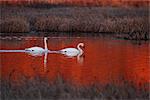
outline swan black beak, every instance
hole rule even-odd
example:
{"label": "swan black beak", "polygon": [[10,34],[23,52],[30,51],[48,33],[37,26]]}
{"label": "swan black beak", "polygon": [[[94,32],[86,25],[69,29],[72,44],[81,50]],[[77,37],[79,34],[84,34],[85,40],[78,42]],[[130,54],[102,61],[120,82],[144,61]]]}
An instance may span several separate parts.
{"label": "swan black beak", "polygon": [[26,52],[30,52],[30,50],[26,49],[25,50]]}
{"label": "swan black beak", "polygon": [[63,53],[63,51],[56,51],[59,53]]}

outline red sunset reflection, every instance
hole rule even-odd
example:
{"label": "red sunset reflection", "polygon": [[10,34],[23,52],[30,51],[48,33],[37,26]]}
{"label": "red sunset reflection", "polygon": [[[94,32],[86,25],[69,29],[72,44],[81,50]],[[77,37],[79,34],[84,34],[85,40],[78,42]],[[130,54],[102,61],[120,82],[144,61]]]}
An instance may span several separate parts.
{"label": "red sunset reflection", "polygon": [[[149,75],[150,71],[149,66],[149,51],[148,42],[141,45],[132,44],[132,43],[128,41],[118,40],[109,40],[89,38],[48,38],[48,48],[51,50],[57,50],[62,49],[66,47],[75,47],[80,42],[85,42],[84,55],[84,60],[83,64],[77,62],[77,57],[72,58],[68,58],[60,54],[48,54],[47,64],[45,69],[44,66],[44,56],[34,57],[25,53],[0,53],[1,65],[1,74],[2,78],[7,80],[10,76],[10,72],[12,74],[11,79],[13,81],[17,80],[18,81],[20,80],[20,76],[25,76],[29,78],[34,78],[37,74],[43,77],[47,77],[50,81],[54,81],[57,77],[59,75],[66,81],[71,84],[82,86],[86,86],[90,85],[94,83],[99,84],[103,84],[103,85],[114,82],[117,84],[121,84],[123,78],[128,81],[132,81],[135,84],[140,84],[149,83]],[[23,49],[28,47],[37,46],[44,47],[43,40],[42,38],[30,38],[30,40],[26,40],[24,39],[20,41],[15,41],[17,40],[11,41],[1,40],[1,50],[8,49],[14,49],[12,50]]]}

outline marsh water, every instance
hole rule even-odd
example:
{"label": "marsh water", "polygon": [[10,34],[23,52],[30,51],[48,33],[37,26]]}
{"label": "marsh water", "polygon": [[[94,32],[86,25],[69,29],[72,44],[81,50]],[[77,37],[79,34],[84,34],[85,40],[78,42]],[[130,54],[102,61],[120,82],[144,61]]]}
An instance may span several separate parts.
{"label": "marsh water", "polygon": [[[150,73],[149,64],[149,43],[147,42],[140,44],[142,45],[135,44],[130,41],[122,40],[106,39],[102,38],[86,37],[79,38],[77,37],[73,38],[61,37],[48,37],[48,48],[51,50],[59,50],[65,48],[72,47],[76,47],[78,43],[82,42],[85,44],[85,48],[81,48],[84,50],[84,54],[79,59],[76,57],[68,57],[62,54],[50,53],[47,56],[46,63],[44,63],[44,55],[40,56],[33,56],[28,54],[24,52],[0,52],[0,62],[1,78],[6,80],[10,79],[11,74],[11,80],[17,82],[21,79],[21,75],[29,78],[33,78],[38,75],[42,77],[46,77],[50,82],[54,81],[58,75],[62,77],[65,81],[71,84],[78,86],[87,86],[93,84],[110,84],[108,83],[122,84],[122,80],[130,81],[136,85],[140,84],[149,83],[149,71]],[[35,46],[39,46],[44,48],[43,37],[32,37],[14,38],[10,38],[2,39],[0,41],[0,50],[23,50],[27,48]]]}

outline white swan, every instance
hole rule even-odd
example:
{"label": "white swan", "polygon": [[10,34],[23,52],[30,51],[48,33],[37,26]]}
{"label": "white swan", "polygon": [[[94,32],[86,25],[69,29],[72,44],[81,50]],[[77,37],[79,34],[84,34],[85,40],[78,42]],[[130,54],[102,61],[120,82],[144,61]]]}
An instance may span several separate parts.
{"label": "white swan", "polygon": [[44,40],[44,44],[45,48],[44,49],[41,47],[36,47],[26,48],[25,51],[30,54],[34,56],[44,55],[42,54],[50,52],[50,50],[48,50],[47,43],[47,37],[45,37]]}
{"label": "white swan", "polygon": [[60,53],[70,57],[78,56],[78,57],[82,55],[84,52],[80,47],[84,47],[84,43],[79,43],[77,46],[77,48],[66,48],[58,51],[60,52]]}

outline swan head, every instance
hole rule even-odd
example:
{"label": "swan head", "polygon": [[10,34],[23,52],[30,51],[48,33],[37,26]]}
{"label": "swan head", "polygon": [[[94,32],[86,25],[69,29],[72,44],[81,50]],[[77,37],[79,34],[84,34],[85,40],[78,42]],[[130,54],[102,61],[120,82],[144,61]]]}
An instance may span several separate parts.
{"label": "swan head", "polygon": [[84,43],[79,43],[78,46],[80,46],[84,47]]}
{"label": "swan head", "polygon": [[84,43],[79,43],[77,47],[80,52],[79,55],[81,56],[83,53],[84,52],[80,47],[84,48]]}
{"label": "swan head", "polygon": [[31,52],[35,50],[32,49],[26,48],[25,51],[27,52]]}
{"label": "swan head", "polygon": [[45,42],[47,39],[47,37],[44,37]]}

